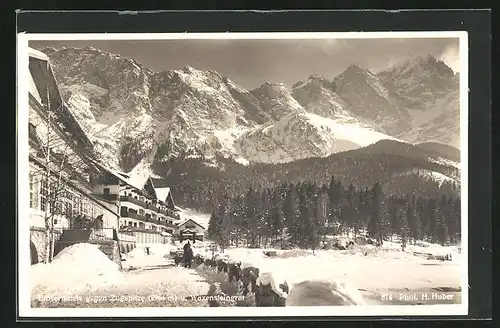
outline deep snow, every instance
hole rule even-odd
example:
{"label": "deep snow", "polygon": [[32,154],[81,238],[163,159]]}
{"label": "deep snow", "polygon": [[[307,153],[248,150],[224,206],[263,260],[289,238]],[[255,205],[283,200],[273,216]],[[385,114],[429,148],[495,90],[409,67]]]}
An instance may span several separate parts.
{"label": "deep snow", "polygon": [[[277,287],[286,281],[290,289],[286,306],[323,304],[342,301],[346,303],[331,305],[366,304],[384,304],[379,297],[389,291],[425,291],[446,290],[458,292],[461,285],[460,280],[461,254],[457,247],[447,247],[421,242],[414,246],[408,245],[405,252],[400,251],[398,242],[385,242],[383,247],[357,245],[347,250],[316,250],[313,255],[312,250],[276,250],[276,256],[267,257],[261,249],[229,248],[215,257],[243,263],[241,267],[257,267],[260,271],[260,282],[270,285],[283,296],[288,296]],[[239,295],[238,284],[228,282],[227,275],[204,265],[191,269],[174,266],[170,255],[171,251],[182,249],[182,243],[141,245],[125,255],[122,264],[124,271],[120,272],[117,265],[111,261],[92,244],[78,244],[67,248],[58,255],[51,264],[39,264],[31,266],[32,300],[38,300],[38,306],[97,307],[146,307],[171,306],[253,306],[255,296],[251,293],[243,300],[207,300],[206,295]],[[211,241],[194,243],[194,253],[212,257]],[[45,297],[67,297],[77,295],[82,297],[80,301],[59,303],[39,302]],[[453,261],[429,260],[427,254],[439,255],[452,254]],[[330,286],[334,296],[324,294],[325,286]],[[145,254],[145,246],[150,247],[150,255]],[[317,301],[310,295],[318,295]]]}
{"label": "deep snow", "polygon": [[[459,289],[461,285],[460,280],[461,256],[455,248],[447,248],[436,245],[423,244],[423,246],[408,246],[405,252],[399,251],[400,244],[387,242],[383,248],[372,246],[356,246],[348,250],[317,250],[314,255],[309,250],[295,250],[277,251],[277,257],[266,257],[263,252],[264,249],[249,249],[233,248],[227,249],[224,256],[233,260],[244,262],[248,266],[254,266],[259,268],[261,273],[272,272],[277,283],[287,282],[289,286],[308,280],[332,281],[345,283],[358,289],[377,293],[390,289],[421,289],[444,288]],[[451,253],[453,260],[449,261],[431,260],[427,259],[426,253],[440,255]]]}

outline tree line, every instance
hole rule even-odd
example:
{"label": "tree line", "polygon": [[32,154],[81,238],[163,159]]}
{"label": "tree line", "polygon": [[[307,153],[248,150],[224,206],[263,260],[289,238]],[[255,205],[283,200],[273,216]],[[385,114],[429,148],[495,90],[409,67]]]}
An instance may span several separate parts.
{"label": "tree line", "polygon": [[[381,183],[386,195],[403,196],[410,193],[425,197],[439,198],[443,194],[452,197],[457,197],[460,193],[459,178],[459,171],[452,167],[426,160],[385,153],[364,154],[359,149],[347,154],[335,154],[326,158],[312,158],[281,164],[258,164],[242,165],[230,159],[216,158],[213,165],[208,165],[204,158],[191,158],[172,160],[162,163],[155,163],[154,172],[163,177],[169,185],[176,186],[172,191],[179,205],[205,212],[212,212],[214,204],[218,204],[220,197],[226,193],[232,198],[245,193],[250,187],[257,190],[278,188],[283,182],[298,184],[308,181],[314,181],[319,185],[328,184],[331,176],[335,176],[343,184],[347,186],[351,184],[357,189],[370,188],[377,182]],[[458,176],[457,180],[436,181],[427,175],[428,172],[436,172],[453,177]]]}
{"label": "tree line", "polygon": [[321,242],[326,235],[344,235],[349,233],[355,238],[359,236],[368,237],[381,244],[386,240],[398,237],[410,244],[420,240],[443,244],[457,243],[460,239],[460,198],[443,194],[439,197],[425,197],[409,194],[397,196],[385,194],[380,183],[376,183],[370,188],[356,188],[351,184],[347,187],[333,177],[328,184],[319,185],[311,182],[285,183],[275,188],[268,188],[260,190],[249,188],[246,193],[231,197],[226,193],[211,214],[208,230],[209,237],[223,247],[231,245],[254,247],[295,247],[315,249],[321,247]]}

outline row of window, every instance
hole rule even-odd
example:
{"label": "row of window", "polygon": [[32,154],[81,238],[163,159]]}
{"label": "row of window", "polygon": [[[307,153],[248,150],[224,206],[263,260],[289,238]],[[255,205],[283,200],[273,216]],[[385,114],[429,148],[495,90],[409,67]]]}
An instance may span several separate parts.
{"label": "row of window", "polygon": [[145,216],[148,214],[152,216],[151,217],[152,219],[156,219],[161,222],[165,222],[169,224],[173,224],[175,222],[171,220],[167,220],[164,216],[158,215],[158,216],[153,213],[154,214],[148,213],[147,213],[142,209],[140,209],[137,211],[134,209],[123,206],[121,207],[120,208],[120,212],[122,216],[127,216],[126,213],[130,211],[130,212],[134,212],[140,215]]}
{"label": "row of window", "polygon": [[[57,214],[64,215],[68,217],[78,214],[84,214],[91,217],[96,217],[105,214],[103,210],[93,202],[84,197],[78,193],[72,190],[67,186],[62,185],[55,182],[49,183],[38,175],[31,173],[29,175],[30,203],[30,208],[45,211],[53,212]],[[51,208],[52,204],[54,208]]]}
{"label": "row of window", "polygon": [[[124,195],[125,196],[137,199],[138,200],[147,204],[152,205],[153,203],[152,201],[143,196],[138,196],[131,192],[125,192]],[[163,205],[159,205],[160,209],[165,211],[170,212],[171,210],[167,207]],[[108,190],[110,189],[108,188],[107,188]]]}
{"label": "row of window", "polygon": [[[160,215],[156,214],[158,213],[148,211],[146,214],[146,211],[143,209],[139,209],[137,212],[137,214],[144,216],[147,214],[151,215],[152,220],[153,219],[157,219],[161,222],[166,222],[170,224],[174,224],[172,220],[167,220],[164,216]],[[129,210],[127,207],[123,207],[123,205],[120,210],[121,213],[126,212]]]}
{"label": "row of window", "polygon": [[146,224],[143,222],[137,222],[127,221],[123,221],[123,222],[120,227],[122,229],[128,226],[129,227],[137,227],[145,229],[147,229],[155,231],[166,231],[166,229],[162,227],[163,228],[160,228],[152,224]]}

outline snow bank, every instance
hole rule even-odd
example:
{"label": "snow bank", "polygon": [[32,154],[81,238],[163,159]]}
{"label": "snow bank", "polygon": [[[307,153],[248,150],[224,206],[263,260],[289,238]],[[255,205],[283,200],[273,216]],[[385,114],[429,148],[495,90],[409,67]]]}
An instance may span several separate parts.
{"label": "snow bank", "polygon": [[[403,252],[399,249],[387,249],[370,245],[361,247],[356,245],[347,250],[317,250],[314,255],[294,256],[280,256],[280,250],[277,257],[265,257],[261,249],[242,249],[230,248],[224,254],[234,262],[242,262],[242,267],[249,266],[259,268],[260,272],[271,272],[276,282],[280,284],[286,281],[291,288],[296,284],[309,280],[330,281],[339,281],[358,288],[372,291],[385,290],[389,286],[393,288],[407,288],[412,289],[442,287],[460,287],[460,257],[454,257],[452,261],[429,260],[424,257],[416,256],[411,252]],[[370,272],[370,279],[365,275]]]}
{"label": "snow bank", "polygon": [[112,286],[122,283],[123,276],[119,269],[118,265],[109,259],[104,253],[100,251],[97,245],[82,243],[67,247],[60,252],[49,265],[42,263],[31,266],[31,277],[33,294],[53,295],[55,294],[59,296],[69,295],[82,290],[91,290],[105,286]]}
{"label": "snow bank", "polygon": [[365,304],[358,290],[344,283],[334,281],[308,280],[295,285],[290,292],[286,300],[286,306],[334,306],[357,305],[363,305]]}
{"label": "snow bank", "polygon": [[271,272],[265,272],[260,274],[256,281],[256,286],[262,285],[266,286],[267,285],[271,285],[271,289],[279,296],[283,298],[287,298],[287,294],[280,289],[279,289]]}

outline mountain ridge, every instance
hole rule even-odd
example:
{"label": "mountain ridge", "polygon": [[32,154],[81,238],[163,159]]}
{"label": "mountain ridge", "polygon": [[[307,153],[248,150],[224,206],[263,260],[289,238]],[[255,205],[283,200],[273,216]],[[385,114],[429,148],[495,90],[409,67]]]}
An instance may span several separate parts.
{"label": "mountain ridge", "polygon": [[[332,153],[366,146],[366,142],[360,143],[355,133],[346,133],[347,130],[359,131],[373,142],[386,138],[413,142],[440,141],[447,142],[450,138],[442,137],[454,116],[452,111],[435,114],[434,118],[411,128],[412,115],[401,105],[397,90],[392,90],[385,85],[381,76],[359,66],[352,65],[332,80],[312,73],[306,82],[297,82],[290,92],[282,83],[266,81],[257,89],[247,90],[228,78],[212,70],[201,71],[189,66],[176,70],[154,72],[135,60],[102,51],[92,47],[81,48],[47,49],[64,99],[70,103],[74,114],[83,121],[91,137],[103,154],[104,160],[116,167],[130,169],[154,149],[167,149],[159,159],[183,155],[212,158],[217,155],[229,156],[243,162],[258,161],[265,157],[255,155],[269,152],[268,158],[277,158],[274,162],[292,161],[302,157],[327,156]],[[275,132],[271,141],[265,131],[279,131],[292,116],[295,120],[289,136]],[[427,134],[431,136],[430,140],[423,140],[421,136]],[[393,72],[392,79],[396,73],[404,75],[400,69]],[[319,121],[314,115],[325,118],[324,123]],[[382,72],[383,79],[389,79],[388,74]],[[306,135],[313,136],[313,143]],[[442,72],[432,68],[432,72]]]}

